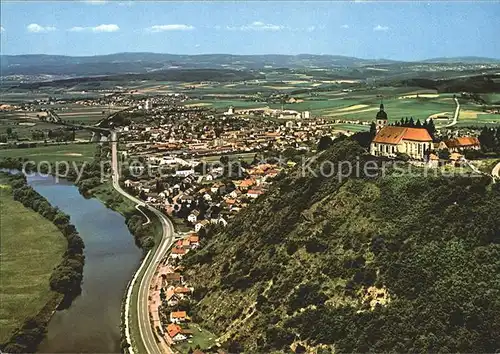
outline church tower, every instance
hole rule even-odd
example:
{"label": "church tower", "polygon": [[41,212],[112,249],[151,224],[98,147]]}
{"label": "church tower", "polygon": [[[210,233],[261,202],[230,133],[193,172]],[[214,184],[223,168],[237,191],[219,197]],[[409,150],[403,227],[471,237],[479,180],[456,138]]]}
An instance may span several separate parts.
{"label": "church tower", "polygon": [[376,117],[376,121],[377,131],[381,130],[380,129],[388,124],[388,119],[387,114],[384,110],[384,105],[382,101],[381,103],[379,112],[377,112]]}

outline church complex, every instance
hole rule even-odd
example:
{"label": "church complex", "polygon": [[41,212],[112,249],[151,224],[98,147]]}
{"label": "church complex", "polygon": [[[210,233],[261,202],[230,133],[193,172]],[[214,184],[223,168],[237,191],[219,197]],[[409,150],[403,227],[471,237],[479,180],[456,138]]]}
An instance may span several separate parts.
{"label": "church complex", "polygon": [[387,114],[384,110],[384,105],[380,104],[380,109],[376,116],[377,133],[370,146],[370,153],[375,156],[396,157],[397,154],[406,154],[411,158],[417,160],[424,160],[426,152],[433,149],[433,140],[427,129],[421,128],[398,126],[389,126]]}

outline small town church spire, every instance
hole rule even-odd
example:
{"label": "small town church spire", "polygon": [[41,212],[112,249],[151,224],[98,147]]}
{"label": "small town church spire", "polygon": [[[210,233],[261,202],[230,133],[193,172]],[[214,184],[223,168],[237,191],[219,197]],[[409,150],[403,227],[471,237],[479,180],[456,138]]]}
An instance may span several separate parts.
{"label": "small town church spire", "polygon": [[388,122],[388,118],[387,114],[384,109],[383,99],[382,98],[380,105],[380,109],[376,116],[376,121],[377,131],[381,129],[382,127],[386,126]]}

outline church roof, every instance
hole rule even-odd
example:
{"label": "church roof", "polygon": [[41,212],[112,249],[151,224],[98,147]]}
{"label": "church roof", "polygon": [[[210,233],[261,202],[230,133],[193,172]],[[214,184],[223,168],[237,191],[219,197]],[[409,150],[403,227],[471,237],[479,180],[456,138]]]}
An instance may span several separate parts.
{"label": "church roof", "polygon": [[427,130],[423,128],[400,127],[396,126],[385,126],[378,132],[373,141],[375,143],[391,144],[395,145],[399,144],[403,140],[408,140],[420,142],[431,142],[432,139]]}

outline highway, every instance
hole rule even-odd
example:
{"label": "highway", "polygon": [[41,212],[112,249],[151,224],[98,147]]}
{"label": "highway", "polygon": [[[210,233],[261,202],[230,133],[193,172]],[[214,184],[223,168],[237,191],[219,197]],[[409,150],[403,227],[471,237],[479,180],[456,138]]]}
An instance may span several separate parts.
{"label": "highway", "polygon": [[[162,238],[155,252],[149,252],[144,259],[140,269],[145,265],[146,267],[138,289],[137,311],[139,323],[139,333],[140,337],[135,337],[141,339],[148,354],[160,354],[165,352],[170,353],[174,353],[171,349],[164,346],[160,347],[157,342],[150,321],[148,306],[148,296],[150,284],[158,264],[168,251],[173,243],[175,235],[173,225],[169,218],[156,209],[148,205],[143,201],[125,192],[119,184],[119,169],[117,149],[117,133],[113,130],[111,142],[112,146],[112,172],[113,186],[118,192],[138,205],[146,208],[157,216],[162,224],[163,232]],[[130,335],[129,318],[126,318],[126,333]],[[130,348],[130,353],[134,354],[134,350]],[[131,310],[135,304],[130,303]],[[131,343],[130,338],[127,338],[128,343]]]}

